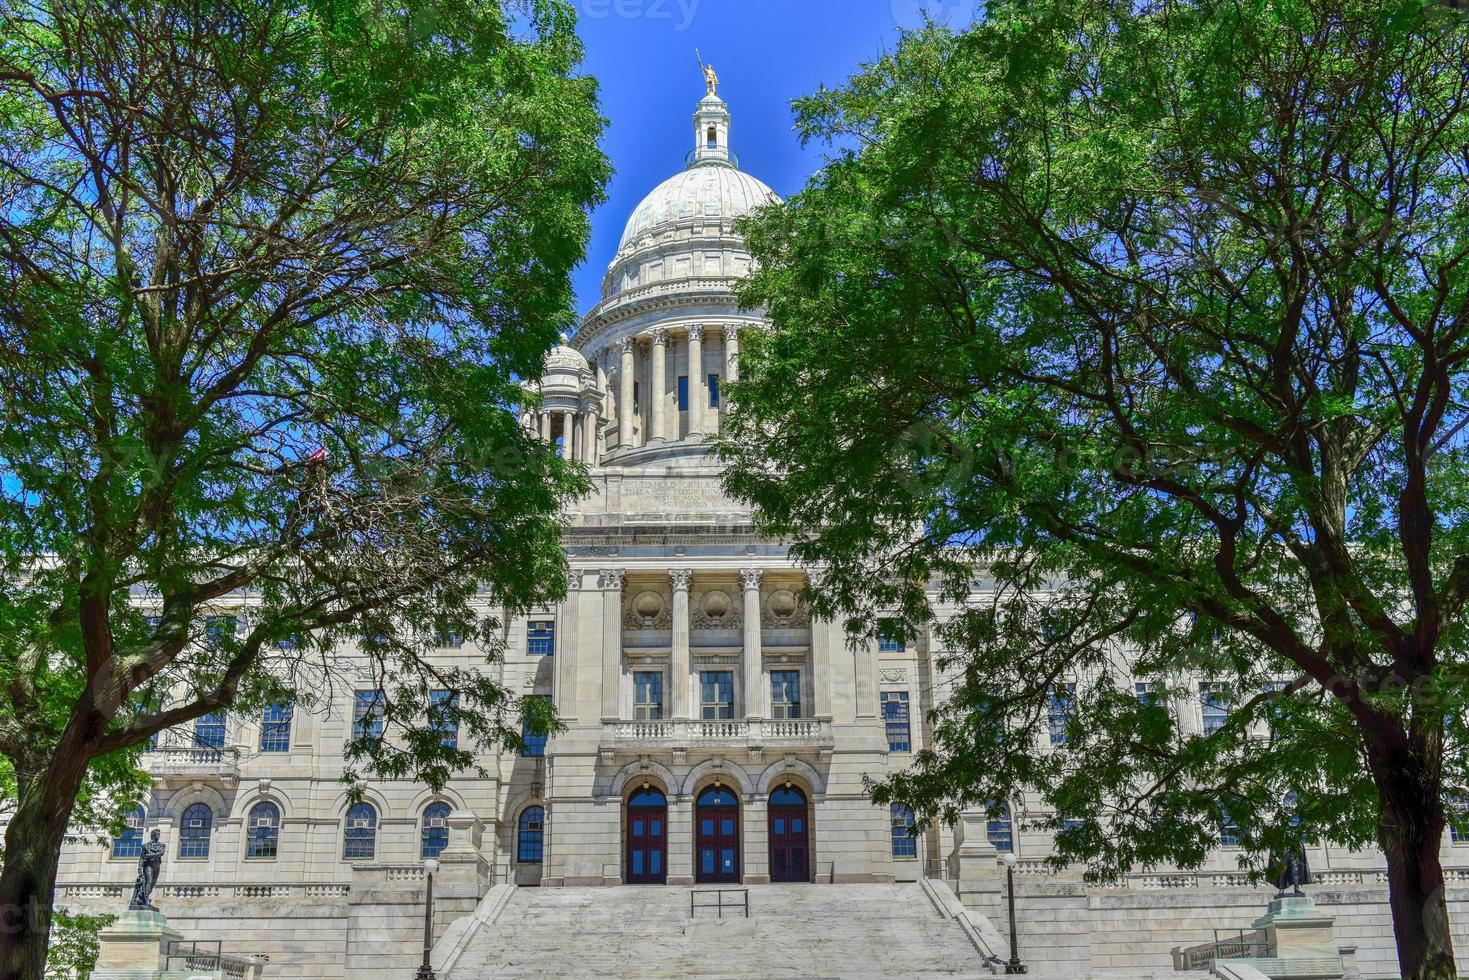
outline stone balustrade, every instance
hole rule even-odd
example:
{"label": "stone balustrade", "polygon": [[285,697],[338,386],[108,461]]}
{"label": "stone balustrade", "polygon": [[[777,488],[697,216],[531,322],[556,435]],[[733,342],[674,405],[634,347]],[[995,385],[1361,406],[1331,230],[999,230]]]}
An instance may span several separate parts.
{"label": "stone balustrade", "polygon": [[[346,898],[351,886],[342,883],[313,883],[228,883],[160,883],[155,893],[165,898],[182,899],[319,899]],[[57,887],[57,901],[69,900],[74,902],[88,900],[124,899],[132,893],[132,883],[72,883],[58,882]]]}
{"label": "stone balustrade", "polygon": [[706,747],[758,749],[762,747],[808,748],[829,750],[835,745],[831,722],[826,719],[764,719],[760,720],[693,720],[617,721],[604,723],[601,743],[603,752]]}
{"label": "stone balustrade", "polygon": [[188,744],[180,740],[162,742],[154,749],[143,756],[144,768],[157,781],[167,785],[217,781],[231,785],[237,784],[240,773],[240,750],[230,746],[218,748]]}

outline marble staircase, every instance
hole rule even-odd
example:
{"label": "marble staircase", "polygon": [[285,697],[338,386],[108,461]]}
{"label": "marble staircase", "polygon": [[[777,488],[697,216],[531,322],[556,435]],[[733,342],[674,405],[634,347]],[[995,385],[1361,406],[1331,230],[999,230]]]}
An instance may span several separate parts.
{"label": "marble staircase", "polygon": [[917,885],[749,885],[750,917],[727,907],[721,920],[712,909],[699,909],[691,919],[687,887],[638,887],[517,889],[496,917],[473,934],[443,980],[546,976],[577,977],[987,977],[991,974],[957,922],[943,918]]}

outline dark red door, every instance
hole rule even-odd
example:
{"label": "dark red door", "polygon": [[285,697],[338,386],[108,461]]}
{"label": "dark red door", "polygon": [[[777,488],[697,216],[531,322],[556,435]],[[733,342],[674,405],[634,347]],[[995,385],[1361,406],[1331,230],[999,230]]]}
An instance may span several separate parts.
{"label": "dark red door", "polygon": [[661,884],[666,882],[667,870],[667,814],[666,799],[661,791],[650,787],[635,793],[629,800],[626,812],[626,836],[627,842],[626,881],[631,884]]}
{"label": "dark red door", "polygon": [[800,790],[788,786],[772,792],[768,806],[770,873],[772,882],[810,882],[809,841],[809,822],[807,800]]}
{"label": "dark red door", "polygon": [[697,883],[738,883],[741,879],[739,802],[732,791],[723,787],[709,787],[700,794],[696,802],[695,866]]}

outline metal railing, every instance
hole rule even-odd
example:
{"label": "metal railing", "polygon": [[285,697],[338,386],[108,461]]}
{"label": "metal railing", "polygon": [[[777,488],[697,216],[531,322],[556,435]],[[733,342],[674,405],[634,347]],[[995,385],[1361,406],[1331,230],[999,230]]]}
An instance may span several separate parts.
{"label": "metal railing", "polygon": [[[740,889],[696,889],[690,891],[690,918],[696,917],[696,909],[705,908],[715,908],[718,913],[718,918],[722,919],[724,908],[742,909],[745,918],[749,918],[749,889]],[[725,902],[725,895],[738,895],[740,900],[728,903]],[[714,897],[714,902],[696,902],[698,896]]]}
{"label": "metal railing", "polygon": [[[701,152],[719,152],[718,146],[700,147],[700,148],[690,151],[686,154],[685,163],[686,168],[693,165]],[[726,148],[724,157],[713,156],[707,159],[726,160],[738,170],[739,164],[739,156],[732,150]]]}

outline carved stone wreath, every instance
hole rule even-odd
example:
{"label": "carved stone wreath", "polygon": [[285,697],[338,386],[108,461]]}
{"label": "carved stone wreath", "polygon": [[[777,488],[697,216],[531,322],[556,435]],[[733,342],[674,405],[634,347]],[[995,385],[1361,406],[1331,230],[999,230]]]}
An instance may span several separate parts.
{"label": "carved stone wreath", "polygon": [[633,595],[624,614],[623,624],[625,628],[637,630],[652,630],[672,629],[672,618],[669,603],[661,593],[649,589]]}
{"label": "carved stone wreath", "polygon": [[727,591],[720,590],[710,590],[693,595],[691,602],[690,625],[696,629],[736,629],[740,627],[742,618],[736,603]]}
{"label": "carved stone wreath", "polygon": [[808,607],[800,601],[796,593],[788,589],[778,589],[767,595],[762,616],[762,626],[777,629],[805,628],[810,626],[810,612]]}

